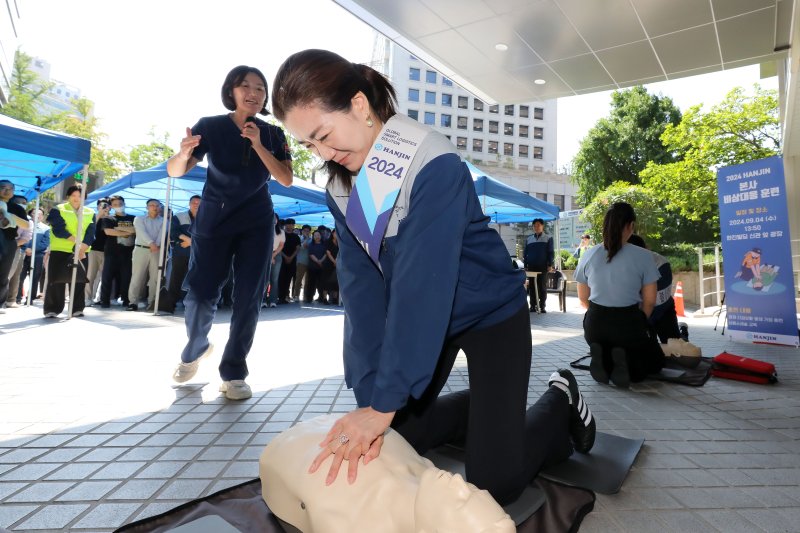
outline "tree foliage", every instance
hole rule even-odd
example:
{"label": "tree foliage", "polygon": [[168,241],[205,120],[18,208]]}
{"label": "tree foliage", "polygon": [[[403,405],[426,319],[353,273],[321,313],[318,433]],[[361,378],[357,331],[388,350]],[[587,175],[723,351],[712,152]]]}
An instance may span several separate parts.
{"label": "tree foliage", "polygon": [[2,114],[33,125],[42,126],[49,122],[48,117],[42,116],[40,109],[42,98],[52,87],[53,83],[44,83],[34,71],[30,70],[31,57],[18,49],[14,55],[8,103],[0,109]]}
{"label": "tree foliage", "polygon": [[153,127],[149,133],[151,139],[151,143],[135,145],[131,148],[129,154],[129,158],[130,164],[133,170],[142,170],[150,168],[159,164],[165,161],[174,155],[174,151],[169,145],[169,134],[165,133],[159,138],[156,134]]}
{"label": "tree foliage", "polygon": [[584,209],[581,218],[591,224],[590,234],[595,242],[602,242],[602,236],[603,220],[608,209],[616,202],[626,202],[632,205],[637,216],[636,227],[636,232],[644,237],[647,241],[660,239],[664,220],[662,211],[657,200],[651,191],[640,185],[631,184],[623,181],[616,181],[599,193]]}
{"label": "tree foliage", "polygon": [[668,125],[677,125],[681,120],[681,113],[669,97],[649,94],[644,87],[638,86],[630,89],[612,92],[611,112],[608,117],[601,119],[581,142],[579,151],[573,162],[573,178],[578,187],[576,198],[580,205],[588,205],[598,193],[614,182],[621,181],[633,184],[640,183],[639,173],[643,170],[648,162],[669,163],[674,161],[673,152],[663,148],[660,138]]}
{"label": "tree foliage", "polygon": [[[292,168],[294,177],[307,181],[311,180],[312,174],[321,167],[321,161],[309,150],[299,143],[290,135],[286,134],[286,138],[290,152],[292,156]],[[272,118],[269,122],[270,123],[281,128],[281,124]]]}
{"label": "tree foliage", "polygon": [[742,163],[779,154],[781,149],[778,100],[776,91],[763,89],[755,84],[754,94],[749,95],[740,87],[730,91],[722,102],[704,113],[701,106],[694,106],[687,111],[680,124],[666,128],[661,138],[666,149],[680,155],[680,160],[672,162],[650,161],[641,174],[642,182],[671,210],[692,221],[704,221],[718,231],[719,227],[716,170],[720,167]]}

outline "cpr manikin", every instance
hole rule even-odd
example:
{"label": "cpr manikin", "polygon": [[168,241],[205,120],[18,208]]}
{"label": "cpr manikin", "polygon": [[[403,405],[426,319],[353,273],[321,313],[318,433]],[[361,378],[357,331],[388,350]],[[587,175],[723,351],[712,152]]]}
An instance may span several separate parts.
{"label": "cpr manikin", "polygon": [[488,492],[464,481],[461,476],[438,469],[428,460],[422,457],[396,432],[390,429],[386,435],[379,457],[360,469],[355,484],[349,484],[346,476],[340,476],[329,486],[325,485],[327,468],[320,468],[313,474],[308,473],[309,466],[320,451],[319,444],[340,416],[326,415],[299,424],[277,436],[266,448],[260,457],[260,473],[263,499],[275,515],[305,533],[324,532],[380,531],[386,533],[463,533],[467,532],[510,533],[515,531],[514,523]]}

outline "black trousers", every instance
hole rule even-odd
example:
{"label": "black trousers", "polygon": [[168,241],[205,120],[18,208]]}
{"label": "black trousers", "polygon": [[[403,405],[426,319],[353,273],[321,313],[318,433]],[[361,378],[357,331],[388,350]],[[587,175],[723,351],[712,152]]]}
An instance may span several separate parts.
{"label": "black trousers", "polygon": [[0,307],[5,307],[9,289],[9,277],[12,265],[17,252],[17,245],[15,239],[7,239],[4,234],[0,234]]}
{"label": "black trousers", "polygon": [[[44,253],[42,252],[36,254],[32,271],[32,278],[29,294],[31,303],[39,293],[39,281],[42,274],[43,267]],[[17,299],[22,301],[24,283],[31,269],[30,263],[31,257],[26,255],[23,265],[23,269],[21,273]]]}
{"label": "black trousers", "polygon": [[101,288],[100,299],[101,305],[110,305],[111,290],[115,281],[124,305],[129,305],[128,295],[132,272],[132,260],[133,246],[117,246],[115,251],[105,252],[105,256],[101,281]]}
{"label": "black trousers", "polygon": [[190,256],[173,255],[171,262],[171,269],[168,287],[168,291],[172,301],[176,303],[182,299],[185,295],[185,291],[182,290],[182,286],[188,270]]}
{"label": "black trousers", "polygon": [[315,292],[318,291],[321,299],[325,289],[322,286],[322,268],[313,268],[309,267],[306,277],[306,283],[304,287],[304,299],[307,303],[313,301]]}
{"label": "black trousers", "polygon": [[610,374],[613,368],[611,353],[612,348],[619,347],[625,349],[627,362],[631,381],[642,381],[648,374],[657,373],[664,367],[664,355],[643,311],[636,305],[628,307],[606,307],[590,302],[589,308],[584,316],[583,326],[585,339],[588,344],[599,343],[603,348],[603,361],[606,372]]}
{"label": "black trousers", "polygon": [[536,286],[538,289],[538,302],[537,302],[533,279],[529,277],[528,292],[530,307],[533,309],[545,310],[545,303],[547,298],[546,279],[547,267],[540,268],[528,268],[525,270],[540,272],[538,276],[535,279]]}
{"label": "black trousers", "polygon": [[[531,344],[529,311],[524,308],[503,323],[479,330],[469,330],[446,341],[430,384],[419,399],[413,399],[395,415],[392,425],[420,454],[444,444],[464,445],[466,452],[465,464],[467,480],[479,488],[488,490],[501,505],[514,501],[542,468],[566,460],[573,452],[568,427],[570,408],[564,391],[549,388],[532,407],[526,409],[531,361]],[[460,349],[464,351],[468,362],[469,389],[440,396]]]}
{"label": "black trousers", "polygon": [[[66,291],[71,283],[67,283],[63,280],[71,279],[71,266],[73,259],[73,254],[67,252],[51,251],[48,263],[48,281],[45,296],[43,310],[44,314],[52,312],[58,314],[64,310]],[[83,311],[85,306],[84,290],[88,268],[88,256],[80,262],[79,269],[76,278],[73,307],[71,312]]]}
{"label": "black trousers", "polygon": [[671,298],[665,304],[666,311],[653,323],[653,327],[661,343],[667,343],[669,338],[681,338],[681,336],[673,297]]}
{"label": "black trousers", "polygon": [[290,263],[284,258],[279,275],[279,291],[278,293],[280,301],[288,301],[290,286],[296,275],[296,256],[293,261]]}

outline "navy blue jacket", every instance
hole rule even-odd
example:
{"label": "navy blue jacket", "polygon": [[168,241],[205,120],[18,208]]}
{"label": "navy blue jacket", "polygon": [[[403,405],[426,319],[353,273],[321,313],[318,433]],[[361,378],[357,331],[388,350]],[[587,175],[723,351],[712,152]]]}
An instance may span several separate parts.
{"label": "navy blue jacket", "polygon": [[554,246],[552,237],[543,231],[538,237],[534,234],[530,235],[527,240],[524,252],[524,261],[526,269],[534,271],[546,271],[548,267],[554,266]]}
{"label": "navy blue jacket", "polygon": [[191,247],[185,248],[181,247],[181,241],[180,236],[185,235],[191,238],[192,234],[192,227],[194,223],[194,219],[188,210],[177,214],[172,217],[170,235],[170,239],[172,243],[172,252],[173,256],[177,256],[190,257]]}
{"label": "navy blue jacket", "polygon": [[328,205],[336,221],[340,250],[337,260],[338,277],[345,306],[344,356],[346,384],[353,388],[359,407],[369,406],[381,412],[395,411],[403,407],[411,396],[419,398],[429,384],[445,343],[448,339],[469,329],[485,328],[507,319],[526,305],[523,272],[513,269],[505,247],[496,231],[488,227],[489,218],[483,214],[470,173],[450,142],[441,134],[431,131],[420,144],[420,152],[412,165],[421,164],[419,172],[405,180],[413,182],[405,205],[395,207],[395,213],[402,212],[396,234],[386,236],[380,255],[381,271],[377,268],[346,225],[343,193],[328,191]]}

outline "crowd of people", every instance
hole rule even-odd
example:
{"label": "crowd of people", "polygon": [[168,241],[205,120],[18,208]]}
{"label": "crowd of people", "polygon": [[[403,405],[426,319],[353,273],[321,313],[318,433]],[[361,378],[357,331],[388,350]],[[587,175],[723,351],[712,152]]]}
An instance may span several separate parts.
{"label": "crowd of people", "polygon": [[[80,318],[88,305],[108,310],[114,303],[128,310],[154,310],[162,248],[161,240],[164,212],[164,205],[157,199],[147,200],[147,214],[136,216],[127,213],[123,196],[117,195],[99,199],[93,209],[85,205],[79,248],[79,259],[72,315]],[[76,212],[81,200],[81,185],[74,185],[67,189],[65,201],[46,211],[42,208],[25,210],[29,203],[26,197],[14,194],[14,183],[0,180],[0,224],[3,238],[0,242],[0,276],[5,282],[0,288],[5,294],[0,305],[1,312],[22,306],[30,296],[31,301],[44,298],[44,317],[53,319],[63,312],[72,279],[73,255],[78,228]],[[281,220],[276,216],[276,236],[270,276],[265,281],[266,295],[263,307],[306,301],[327,304],[339,304],[336,259],[338,248],[335,232],[322,225],[315,229],[307,224],[296,230],[294,219]],[[192,229],[202,198],[196,194],[189,200],[189,209],[173,215],[165,237],[166,253],[159,310],[173,312],[186,295],[183,285],[188,269],[192,243]],[[230,307],[233,276],[228,276],[218,305]]]}

